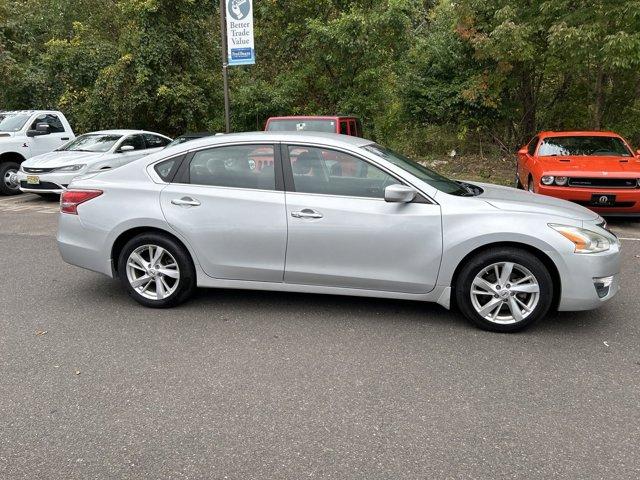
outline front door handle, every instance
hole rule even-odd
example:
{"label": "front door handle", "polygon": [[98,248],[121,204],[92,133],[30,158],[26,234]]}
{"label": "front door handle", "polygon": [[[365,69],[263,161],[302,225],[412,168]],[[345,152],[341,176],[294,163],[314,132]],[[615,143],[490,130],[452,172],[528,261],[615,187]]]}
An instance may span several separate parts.
{"label": "front door handle", "polygon": [[323,218],[322,214],[314,210],[310,209],[302,209],[304,210],[291,212],[291,216],[295,218],[309,218],[316,219]]}
{"label": "front door handle", "polygon": [[199,201],[190,197],[183,197],[179,199],[175,199],[171,200],[172,205],[194,207],[202,205]]}

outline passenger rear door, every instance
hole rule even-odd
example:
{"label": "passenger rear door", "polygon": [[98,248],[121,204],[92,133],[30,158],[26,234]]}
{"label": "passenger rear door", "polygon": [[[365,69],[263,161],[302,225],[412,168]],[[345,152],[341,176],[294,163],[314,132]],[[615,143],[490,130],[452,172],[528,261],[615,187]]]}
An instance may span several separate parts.
{"label": "passenger rear door", "polygon": [[303,145],[290,145],[283,148],[287,204],[288,236],[285,275],[285,283],[338,287],[419,294],[431,291],[435,286],[442,254],[442,232],[440,206],[420,196],[412,203],[387,203],[384,199],[384,191],[387,186],[403,182],[364,159],[342,151]]}
{"label": "passenger rear door", "polygon": [[196,252],[198,261],[207,275],[219,279],[273,282],[283,282],[287,231],[285,199],[279,150],[276,144],[238,144],[213,147],[196,151],[185,159],[175,180],[161,192],[161,206],[167,222],[191,243]]}

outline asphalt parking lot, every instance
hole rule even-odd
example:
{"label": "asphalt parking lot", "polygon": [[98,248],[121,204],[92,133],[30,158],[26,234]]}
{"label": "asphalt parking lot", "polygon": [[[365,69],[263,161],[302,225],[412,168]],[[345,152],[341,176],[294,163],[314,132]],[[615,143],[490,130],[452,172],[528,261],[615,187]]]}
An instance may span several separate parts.
{"label": "asphalt parking lot", "polygon": [[170,311],[147,310],[129,300],[113,280],[63,264],[55,245],[57,204],[27,196],[0,199],[1,288],[0,293],[0,479],[85,479],[120,478],[143,479],[293,479],[308,478],[409,479],[552,478],[637,479],[640,473],[640,220],[611,223],[623,241],[623,290],[613,302],[594,312],[554,314],[523,334],[503,335],[479,331],[440,306],[397,301],[244,291],[201,291],[193,301]]}

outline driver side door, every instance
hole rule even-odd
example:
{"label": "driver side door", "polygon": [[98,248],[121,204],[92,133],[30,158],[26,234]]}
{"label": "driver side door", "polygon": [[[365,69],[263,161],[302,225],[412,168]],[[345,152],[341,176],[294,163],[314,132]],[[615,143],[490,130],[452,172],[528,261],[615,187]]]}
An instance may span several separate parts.
{"label": "driver side door", "polygon": [[404,183],[365,159],[340,150],[304,145],[283,146],[285,175],[288,234],[284,279],[286,283],[420,294],[430,292],[435,286],[442,254],[441,207],[419,194],[412,203],[387,203],[383,197],[386,186]]}

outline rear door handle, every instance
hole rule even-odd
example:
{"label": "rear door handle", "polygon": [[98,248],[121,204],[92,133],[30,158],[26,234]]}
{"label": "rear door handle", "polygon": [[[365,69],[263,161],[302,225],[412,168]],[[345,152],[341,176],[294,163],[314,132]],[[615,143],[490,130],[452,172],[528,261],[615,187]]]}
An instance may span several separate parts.
{"label": "rear door handle", "polygon": [[171,200],[172,205],[194,207],[202,205],[199,201],[190,197],[183,197],[179,199],[175,199]]}
{"label": "rear door handle", "polygon": [[295,218],[309,218],[316,219],[323,218],[322,214],[314,210],[310,209],[302,209],[304,210],[291,212],[291,216]]}

